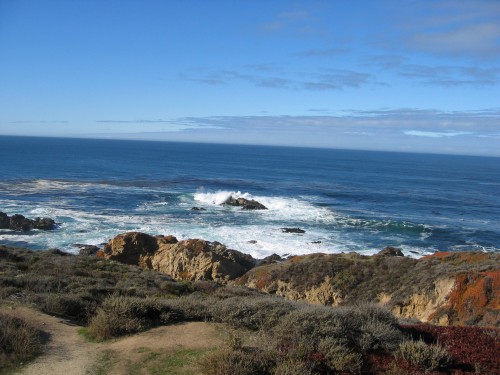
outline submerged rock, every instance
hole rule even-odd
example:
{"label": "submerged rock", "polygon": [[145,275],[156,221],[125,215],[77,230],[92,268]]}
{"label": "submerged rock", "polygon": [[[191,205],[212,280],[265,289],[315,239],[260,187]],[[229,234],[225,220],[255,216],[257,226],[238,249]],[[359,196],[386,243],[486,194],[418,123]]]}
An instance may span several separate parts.
{"label": "submerged rock", "polygon": [[201,207],[193,207],[192,206],[191,211],[206,211],[206,209]]}
{"label": "submerged rock", "polygon": [[281,228],[282,232],[285,233],[297,233],[301,234],[306,232],[306,231],[300,228]]}
{"label": "submerged rock", "polygon": [[244,198],[235,198],[231,195],[222,205],[238,206],[241,207],[246,210],[263,210],[268,208],[265,206],[257,201],[253,200],[249,200]]}
{"label": "submerged rock", "polygon": [[199,239],[193,239],[178,241],[174,236],[160,236],[154,237],[140,232],[131,232],[119,235],[108,242],[102,250],[102,257],[130,264],[137,264],[143,268],[155,270],[168,275],[175,279],[188,280],[210,280],[225,282],[241,276],[249,270],[254,267],[256,261],[251,256],[238,251],[229,249],[217,242],[211,242]]}

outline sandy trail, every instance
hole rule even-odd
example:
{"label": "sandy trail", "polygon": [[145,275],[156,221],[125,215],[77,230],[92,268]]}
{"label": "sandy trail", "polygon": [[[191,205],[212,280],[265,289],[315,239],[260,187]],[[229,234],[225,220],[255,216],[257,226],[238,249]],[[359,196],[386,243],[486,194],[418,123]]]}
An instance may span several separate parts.
{"label": "sandy trail", "polygon": [[79,327],[59,318],[51,316],[27,307],[17,307],[10,309],[5,309],[5,313],[24,318],[34,326],[47,334],[47,341],[44,345],[43,353],[32,362],[19,370],[16,374],[29,375],[89,375],[95,372],[97,362],[103,353],[110,353],[113,359],[111,366],[106,373],[111,375],[128,373],[124,365],[139,363],[144,359],[144,351],[151,352],[166,352],[184,349],[199,349],[212,348],[220,345],[222,341],[221,336],[222,327],[216,324],[200,322],[182,323],[169,326],[158,327],[145,332],[104,343],[91,343],[77,333]]}
{"label": "sandy trail", "polygon": [[97,354],[101,350],[102,344],[89,343],[82,336],[78,335],[77,331],[79,327],[59,318],[44,314],[36,310],[24,307],[18,307],[5,312],[13,315],[24,318],[35,327],[48,334],[47,342],[44,346],[44,352],[32,362],[26,366],[22,368],[19,374],[30,375],[54,375],[58,374],[71,375],[83,375],[88,374],[93,364]]}

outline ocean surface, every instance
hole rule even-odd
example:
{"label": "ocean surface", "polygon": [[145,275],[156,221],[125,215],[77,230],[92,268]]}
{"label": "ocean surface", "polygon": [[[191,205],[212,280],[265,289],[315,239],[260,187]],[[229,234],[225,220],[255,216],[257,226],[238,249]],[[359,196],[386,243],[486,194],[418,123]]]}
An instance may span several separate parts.
{"label": "ocean surface", "polygon": [[[438,251],[500,251],[500,158],[275,147],[128,141],[13,137],[0,137],[0,210],[10,215],[19,213],[29,217],[52,217],[58,224],[55,231],[33,231],[22,233],[0,229],[0,244],[39,249],[56,248],[77,253],[76,244],[100,245],[116,235],[128,231],[175,235],[179,239],[200,238],[221,243],[259,258],[275,253],[282,255],[321,252],[333,253],[354,251],[370,255],[387,246],[401,247],[405,254],[416,257]],[[249,211],[220,205],[231,195],[255,199],[267,206],[269,210]],[[283,233],[283,227],[302,228],[305,234]],[[191,207],[205,208],[194,212]]]}

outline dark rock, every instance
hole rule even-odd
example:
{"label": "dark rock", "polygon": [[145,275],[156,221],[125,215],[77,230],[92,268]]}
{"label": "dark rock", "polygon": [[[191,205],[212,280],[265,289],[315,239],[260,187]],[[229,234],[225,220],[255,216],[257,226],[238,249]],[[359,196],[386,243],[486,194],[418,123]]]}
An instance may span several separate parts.
{"label": "dark rock", "polygon": [[285,233],[305,233],[306,231],[300,228],[281,228],[282,232]]}
{"label": "dark rock", "polygon": [[312,241],[311,244],[320,244],[323,242],[321,241]]}
{"label": "dark rock", "polygon": [[55,225],[55,221],[49,218],[42,218],[36,217],[32,222],[32,227],[35,229],[46,230],[50,230],[54,229]]}
{"label": "dark rock", "polygon": [[37,218],[33,220],[29,219],[24,216],[20,214],[16,214],[10,217],[6,214],[0,211],[0,229],[10,229],[16,231],[27,231],[32,229],[36,229],[49,230],[54,229],[55,225],[54,219],[46,218]]}
{"label": "dark rock", "polygon": [[10,221],[8,215],[1,211],[0,212],[0,229],[8,229]]}
{"label": "dark rock", "polygon": [[376,256],[388,256],[392,257],[397,256],[404,256],[404,255],[401,250],[401,249],[389,246],[388,246],[376,254]]}
{"label": "dark rock", "polygon": [[282,257],[277,254],[273,253],[273,254],[269,256],[262,259],[260,263],[261,264],[269,264],[279,262],[284,260]]}
{"label": "dark rock", "polygon": [[248,243],[252,244],[256,244],[258,242],[255,240],[249,240]]}
{"label": "dark rock", "polygon": [[193,207],[192,206],[191,211],[206,211],[206,209],[201,207]]}
{"label": "dark rock", "polygon": [[159,243],[172,244],[178,243],[178,239],[174,236],[173,235],[169,235],[165,236],[160,235],[155,237],[158,238],[159,242]]}
{"label": "dark rock", "polygon": [[69,253],[61,251],[62,250],[55,248],[51,248],[53,249],[48,249],[47,252],[48,253],[61,256],[69,256],[74,255]]}
{"label": "dark rock", "polygon": [[267,207],[266,207],[260,203],[254,200],[250,200],[243,198],[235,198],[231,195],[222,205],[226,205],[242,207],[242,209],[247,210],[260,210],[267,209]]}
{"label": "dark rock", "polygon": [[79,255],[86,256],[92,256],[96,254],[99,251],[99,247],[98,247],[94,245],[80,244],[74,244],[75,247],[79,248]]}
{"label": "dark rock", "polygon": [[24,216],[20,214],[16,214],[12,216],[11,215],[9,222],[9,228],[16,231],[27,231],[31,229],[32,227],[32,221],[24,217]]}

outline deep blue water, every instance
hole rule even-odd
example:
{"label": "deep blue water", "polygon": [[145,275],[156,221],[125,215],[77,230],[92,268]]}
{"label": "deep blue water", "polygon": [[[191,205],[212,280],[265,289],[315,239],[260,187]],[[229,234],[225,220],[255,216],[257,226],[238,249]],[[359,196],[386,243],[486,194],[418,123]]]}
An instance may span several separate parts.
{"label": "deep blue water", "polygon": [[[75,251],[74,243],[99,244],[122,232],[136,230],[154,234],[172,234],[181,239],[197,237],[220,242],[258,257],[272,254],[354,251],[372,253],[388,245],[401,247],[406,254],[427,254],[438,250],[459,251],[469,250],[500,251],[500,158],[274,147],[128,141],[14,137],[0,137],[0,210],[8,214],[21,213],[28,217],[47,216],[54,218],[60,225],[54,232],[34,231],[22,234],[0,229],[0,243],[40,249],[52,247]],[[270,209],[265,211],[247,211],[218,205],[231,194],[257,199]],[[304,235],[283,233],[281,227],[299,227],[307,231]],[[192,206],[203,207],[207,211],[191,211]]]}

